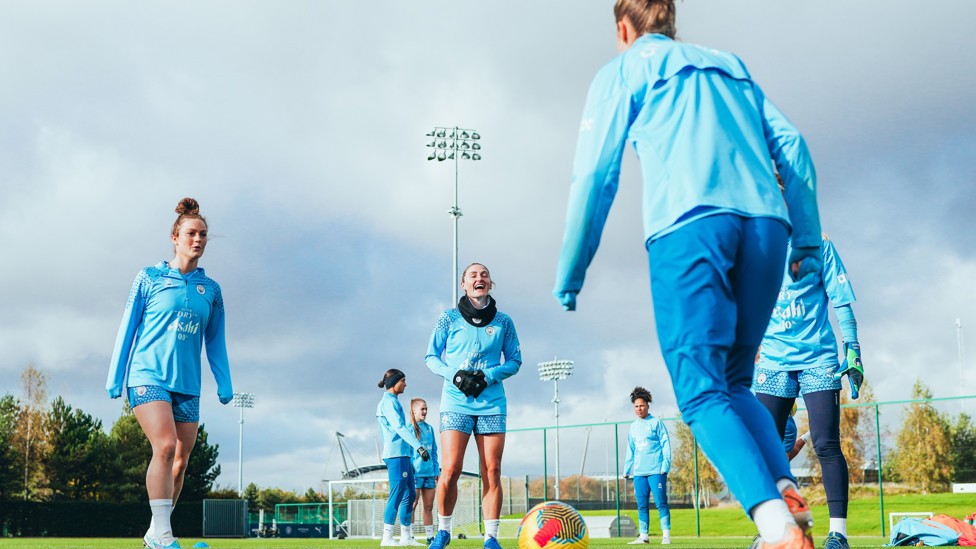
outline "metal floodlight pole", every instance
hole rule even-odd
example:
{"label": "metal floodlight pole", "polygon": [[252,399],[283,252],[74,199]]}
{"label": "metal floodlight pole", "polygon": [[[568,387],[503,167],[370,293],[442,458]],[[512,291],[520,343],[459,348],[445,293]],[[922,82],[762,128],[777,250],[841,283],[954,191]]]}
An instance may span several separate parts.
{"label": "metal floodlight pole", "polygon": [[432,150],[426,159],[439,161],[454,160],[455,167],[454,188],[454,203],[447,213],[453,218],[453,274],[452,278],[453,288],[453,303],[457,303],[459,298],[458,229],[458,220],[463,215],[458,204],[458,165],[460,160],[481,160],[481,145],[479,141],[481,137],[476,130],[456,126],[452,127],[442,127],[436,126],[425,136],[433,140],[426,146]]}
{"label": "metal floodlight pole", "polygon": [[240,408],[239,431],[239,494],[242,498],[244,493],[243,482],[243,471],[242,467],[243,461],[243,440],[244,418],[244,408],[253,408],[255,400],[255,394],[251,393],[234,393],[232,402],[234,407]]}
{"label": "metal floodlight pole", "polygon": [[574,362],[570,360],[552,360],[554,361],[543,362],[538,364],[538,370],[541,381],[554,381],[554,397],[552,401],[554,405],[555,431],[556,450],[555,465],[555,499],[560,499],[560,486],[559,488],[560,476],[559,466],[560,458],[559,433],[559,417],[558,406],[559,402],[558,393],[558,381],[568,378],[571,374],[574,366]]}

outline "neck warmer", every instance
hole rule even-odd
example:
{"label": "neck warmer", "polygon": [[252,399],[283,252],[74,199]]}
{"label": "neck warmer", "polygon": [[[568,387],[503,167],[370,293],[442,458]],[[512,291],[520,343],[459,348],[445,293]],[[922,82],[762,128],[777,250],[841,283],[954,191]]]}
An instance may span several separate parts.
{"label": "neck warmer", "polygon": [[488,296],[488,302],[487,306],[481,309],[476,309],[466,295],[461,297],[458,303],[458,308],[461,314],[466,321],[473,326],[478,327],[482,327],[491,323],[497,312],[495,300],[490,296]]}

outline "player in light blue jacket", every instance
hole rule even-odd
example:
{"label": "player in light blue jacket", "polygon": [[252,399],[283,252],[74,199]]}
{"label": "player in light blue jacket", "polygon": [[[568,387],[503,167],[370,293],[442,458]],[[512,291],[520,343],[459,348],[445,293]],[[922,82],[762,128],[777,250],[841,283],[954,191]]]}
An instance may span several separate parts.
{"label": "player in light blue jacket", "polygon": [[[732,492],[757,525],[764,547],[813,546],[808,531],[813,521],[809,508],[797,491],[774,424],[750,390],[755,355],[774,303],[790,235],[795,245],[788,259],[795,279],[819,272],[820,229],[814,166],[803,137],[754,82],[742,61],[732,54],[675,41],[674,0],[617,0],[614,8],[620,54],[597,73],[588,94],[579,132],[563,242],[553,294],[567,310],[574,310],[586,270],[595,254],[618,184],[622,155],[628,142],[633,145],[642,166],[645,245],[647,249],[658,338],[683,417]],[[774,166],[786,182],[785,203],[777,187]]]}
{"label": "player in light blue jacket", "polygon": [[426,420],[428,409],[426,401],[421,398],[413,398],[410,403],[411,415],[414,432],[421,444],[430,451],[430,459],[425,461],[418,456],[414,457],[413,462],[416,479],[416,499],[414,507],[415,516],[417,504],[422,504],[422,517],[427,545],[433,541],[434,532],[433,519],[433,504],[436,491],[437,482],[440,475],[440,468],[437,449],[436,437],[433,427]]}
{"label": "player in light blue jacket", "polygon": [[450,542],[451,520],[457,497],[457,482],[461,473],[465,450],[473,432],[479,451],[480,470],[483,484],[483,513],[485,525],[485,548],[500,549],[497,537],[502,498],[501,465],[505,439],[507,403],[502,382],[519,371],[522,361],[518,338],[512,318],[496,309],[495,299],[489,295],[493,284],[488,270],[483,264],[473,263],[464,270],[461,279],[462,296],[457,307],[444,312],[438,318],[428,346],[426,364],[431,371],[444,378],[440,407],[440,420],[442,471],[437,487],[439,519],[438,530],[430,549],[442,549]]}
{"label": "player in light blue jacket", "polygon": [[172,531],[170,516],[181,490],[189,457],[197,436],[201,379],[201,352],[205,344],[210,368],[216,381],[218,398],[222,404],[230,403],[233,393],[224,334],[224,306],[220,286],[197,266],[207,244],[208,228],[195,199],[185,197],[177,206],[178,217],[173,226],[171,236],[174,247],[174,259],[140,270],[130,291],[109,369],[106,388],[111,398],[118,398],[126,391],[129,404],[153,449],[146,482],[153,519],[143,541],[151,549],[179,549],[179,544]]}
{"label": "player in light blue jacket", "polygon": [[633,477],[635,496],[638,505],[639,527],[639,537],[629,544],[649,544],[649,507],[651,492],[658,511],[663,545],[670,545],[670,509],[667,497],[667,476],[670,470],[672,454],[668,432],[663,422],[652,416],[648,411],[653,397],[647,389],[638,386],[631,392],[630,397],[637,419],[629,426],[628,445],[624,470],[625,477]]}
{"label": "player in light blue jacket", "polygon": [[[808,415],[812,442],[821,466],[830,520],[825,549],[849,549],[846,526],[847,520],[849,479],[846,459],[841,450],[840,429],[840,404],[841,376],[848,375],[852,398],[857,400],[863,375],[856,321],[852,308],[855,297],[847,272],[833,243],[824,235],[821,242],[822,270],[820,274],[795,281],[784,272],[778,299],[761,346],[753,381],[753,390],[772,415],[781,434],[786,434],[791,409],[795,409],[797,396],[802,396]],[[835,311],[843,338],[844,366],[838,360],[838,344],[828,315],[831,309]]]}
{"label": "player in light blue jacket", "polygon": [[[415,497],[413,457],[416,453],[424,462],[430,459],[431,455],[418,439],[412,428],[408,426],[404,412],[397,397],[405,391],[406,385],[405,373],[398,369],[388,369],[377,386],[386,390],[377,406],[376,415],[381,432],[383,443],[382,458],[387,467],[390,490],[384,516],[384,528],[381,546],[421,545],[411,539],[412,515]],[[401,534],[399,544],[394,538],[394,528],[398,511],[401,525]]]}

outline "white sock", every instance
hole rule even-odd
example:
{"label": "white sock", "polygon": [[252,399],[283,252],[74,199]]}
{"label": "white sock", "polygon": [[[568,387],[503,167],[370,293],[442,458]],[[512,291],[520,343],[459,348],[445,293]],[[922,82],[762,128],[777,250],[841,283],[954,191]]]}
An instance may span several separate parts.
{"label": "white sock", "polygon": [[425,537],[429,538],[434,536],[434,528],[432,524],[430,525],[424,525]]}
{"label": "white sock", "polygon": [[384,524],[383,533],[383,539],[388,540],[393,539],[395,526],[391,524]]}
{"label": "white sock", "polygon": [[847,518],[829,518],[829,532],[836,532],[842,535],[846,538],[847,536]]}
{"label": "white sock", "polygon": [[412,538],[412,525],[405,526],[401,524],[400,530],[400,534],[401,542],[407,541]]}
{"label": "white sock", "polygon": [[452,525],[452,518],[451,514],[446,516],[439,516],[438,518],[439,530],[444,530],[450,532]]}
{"label": "white sock", "polygon": [[795,482],[788,478],[782,478],[776,481],[776,486],[778,490],[782,493],[791,487],[798,490],[798,486]]}
{"label": "white sock", "polygon": [[662,537],[665,538],[669,538],[670,536],[670,530],[668,529],[662,529]]}
{"label": "white sock", "polygon": [[485,531],[485,538],[492,537],[497,538],[499,529],[500,521],[499,519],[484,519]]}
{"label": "white sock", "polygon": [[792,526],[796,526],[796,522],[783,499],[771,499],[761,503],[754,508],[753,519],[759,531],[761,538],[766,542],[771,543],[775,543],[781,540],[785,535],[788,528]]}
{"label": "white sock", "polygon": [[170,518],[173,505],[172,499],[153,499],[148,501],[152,512],[152,523],[154,528],[153,537],[157,540],[165,543],[174,537],[173,535]]}

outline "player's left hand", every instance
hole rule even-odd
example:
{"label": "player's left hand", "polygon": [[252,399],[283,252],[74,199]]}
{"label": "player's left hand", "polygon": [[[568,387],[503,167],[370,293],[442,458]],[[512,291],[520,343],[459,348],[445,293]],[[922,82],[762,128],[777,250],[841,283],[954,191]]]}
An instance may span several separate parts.
{"label": "player's left hand", "polygon": [[789,272],[794,282],[798,281],[811,274],[817,273],[822,270],[822,257],[820,247],[801,247],[792,249],[788,261],[790,267]]}
{"label": "player's left hand", "polygon": [[576,308],[576,297],[578,292],[561,292],[556,295],[557,299],[566,311],[574,311]]}
{"label": "player's left hand", "polygon": [[218,394],[218,397],[221,404],[225,405],[229,403],[233,400],[233,393],[229,393],[231,394]]}
{"label": "player's left hand", "polygon": [[864,379],[864,372],[860,354],[860,347],[858,342],[847,343],[846,341],[844,345],[845,351],[845,359],[840,369],[833,377],[838,380],[847,374],[851,392],[851,399],[856,400],[859,396],[859,389]]}

